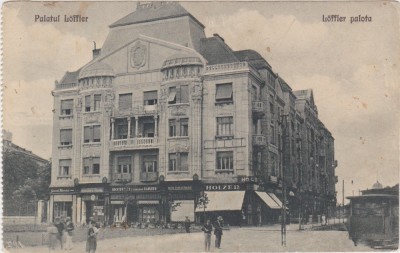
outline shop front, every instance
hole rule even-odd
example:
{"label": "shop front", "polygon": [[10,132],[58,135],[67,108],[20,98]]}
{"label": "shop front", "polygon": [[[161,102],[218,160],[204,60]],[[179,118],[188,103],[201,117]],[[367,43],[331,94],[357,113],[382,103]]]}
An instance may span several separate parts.
{"label": "shop front", "polygon": [[54,221],[56,217],[63,218],[69,217],[73,218],[73,205],[75,197],[76,197],[74,188],[63,187],[61,188],[54,188],[50,189],[50,213],[49,218],[50,216],[50,221]]}
{"label": "shop front", "polygon": [[110,225],[118,225],[125,223],[130,226],[140,224],[159,224],[162,212],[161,197],[158,185],[138,186],[111,186],[110,197],[110,218],[109,216]]}
{"label": "shop front", "polygon": [[80,196],[81,204],[80,203],[81,211],[81,219],[82,223],[88,224],[91,217],[97,222],[103,223],[107,223],[107,216],[106,216],[108,204],[108,197],[105,191],[104,187],[92,187],[88,188],[82,188],[80,192]]}

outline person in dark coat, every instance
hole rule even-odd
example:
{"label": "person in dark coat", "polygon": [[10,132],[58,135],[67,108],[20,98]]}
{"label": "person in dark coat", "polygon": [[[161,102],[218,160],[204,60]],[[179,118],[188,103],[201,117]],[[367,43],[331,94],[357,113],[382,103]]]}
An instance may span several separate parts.
{"label": "person in dark coat", "polygon": [[63,233],[65,228],[64,224],[59,217],[56,217],[55,220],[54,225],[57,229],[58,233],[57,234],[57,239],[60,243],[61,249],[63,249]]}
{"label": "person in dark coat", "polygon": [[187,233],[190,233],[190,219],[188,217],[187,215],[184,223],[185,227]]}
{"label": "person in dark coat", "polygon": [[99,230],[98,229],[99,225],[94,223],[95,222],[90,222],[89,224],[88,235],[87,233],[86,251],[88,253],[95,253],[95,252],[97,248],[97,235]]}
{"label": "person in dark coat", "polygon": [[223,220],[221,216],[219,216],[216,221],[214,227],[214,233],[216,237],[215,244],[215,248],[220,248],[221,244],[222,237],[223,233]]}
{"label": "person in dark coat", "polygon": [[205,240],[205,251],[210,251],[211,237],[212,230],[213,228],[211,224],[211,221],[208,219],[206,223],[206,224],[203,225],[202,230],[204,232]]}

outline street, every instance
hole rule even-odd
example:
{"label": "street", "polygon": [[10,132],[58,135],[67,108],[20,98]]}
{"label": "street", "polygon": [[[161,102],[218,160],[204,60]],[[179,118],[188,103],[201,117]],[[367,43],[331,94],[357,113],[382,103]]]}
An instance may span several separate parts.
{"label": "street", "polygon": [[[281,246],[281,235],[279,226],[271,226],[269,227],[257,227],[235,228],[225,231],[222,240],[221,249],[214,249],[213,247],[215,236],[212,237],[212,252],[277,252],[312,251],[316,252],[327,251],[335,252],[340,251],[375,251],[364,245],[354,246],[352,241],[348,239],[348,235],[347,231],[313,231],[309,230],[299,231],[292,227],[288,229],[287,236],[287,247]],[[97,253],[124,252],[201,252],[204,250],[203,239],[203,233],[198,232],[187,234],[174,234],[150,236],[125,237],[101,240],[98,241]],[[8,251],[17,253],[28,252],[36,252],[41,253],[50,251],[45,247],[29,247],[22,249],[15,249]],[[85,242],[79,242],[74,244],[74,250],[70,252],[85,252]],[[60,252],[66,252],[58,250]]]}

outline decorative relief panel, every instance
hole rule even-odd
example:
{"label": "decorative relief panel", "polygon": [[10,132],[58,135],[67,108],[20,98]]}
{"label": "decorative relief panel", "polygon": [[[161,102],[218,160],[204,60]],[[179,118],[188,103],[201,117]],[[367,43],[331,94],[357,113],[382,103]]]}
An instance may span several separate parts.
{"label": "decorative relief panel", "polygon": [[190,147],[189,146],[189,139],[178,139],[174,140],[169,140],[169,144],[168,151],[170,153],[187,152],[189,152]]}
{"label": "decorative relief panel", "polygon": [[134,46],[131,47],[129,52],[130,56],[129,57],[130,65],[132,68],[139,69],[145,65],[147,60],[147,47],[139,41],[137,42],[136,42]]}
{"label": "decorative relief panel", "polygon": [[101,119],[101,115],[100,112],[95,112],[97,113],[93,113],[87,114],[85,115],[85,119],[84,120],[85,124],[98,123],[99,123]]}
{"label": "decorative relief panel", "polygon": [[83,152],[82,157],[101,157],[101,145],[99,144],[92,144],[94,145],[87,144],[87,145],[85,144],[83,148]]}
{"label": "decorative relief panel", "polygon": [[170,109],[171,115],[174,116],[184,116],[188,114],[189,106],[187,105],[174,105],[169,107]]}
{"label": "decorative relief panel", "polygon": [[202,99],[202,90],[203,88],[201,83],[197,83],[193,86],[192,91],[192,100],[199,101]]}

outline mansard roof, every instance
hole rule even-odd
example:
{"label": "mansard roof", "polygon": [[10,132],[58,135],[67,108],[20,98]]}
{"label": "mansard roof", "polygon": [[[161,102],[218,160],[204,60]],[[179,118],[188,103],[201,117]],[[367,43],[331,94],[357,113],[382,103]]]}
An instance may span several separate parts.
{"label": "mansard roof", "polygon": [[215,33],[213,37],[205,38],[201,39],[200,49],[200,53],[207,61],[209,65],[228,63],[235,62],[239,62],[239,59],[235,55],[233,50],[225,43],[224,39]]}
{"label": "mansard roof", "polygon": [[270,68],[271,70],[271,65],[256,51],[255,50],[247,49],[248,50],[243,50],[235,51],[234,53],[237,58],[241,61],[245,61],[250,63],[251,65],[257,69],[266,68]]}
{"label": "mansard roof", "polygon": [[162,1],[160,2],[152,2],[144,4],[138,4],[137,9],[133,12],[124,17],[110,25],[110,28],[134,24],[150,22],[159,20],[175,18],[186,16],[188,16],[195,20],[196,22],[204,28],[204,25],[195,18],[185,9],[177,2],[172,2]]}
{"label": "mansard roof", "polygon": [[312,89],[308,89],[304,90],[300,90],[294,91],[293,92],[297,98],[297,99],[301,100],[301,99],[309,101],[311,105],[315,105],[314,104],[313,92]]}
{"label": "mansard roof", "polygon": [[80,70],[79,68],[79,70],[71,72],[67,71],[63,77],[60,81],[61,84],[73,84],[78,82],[78,78]]}

